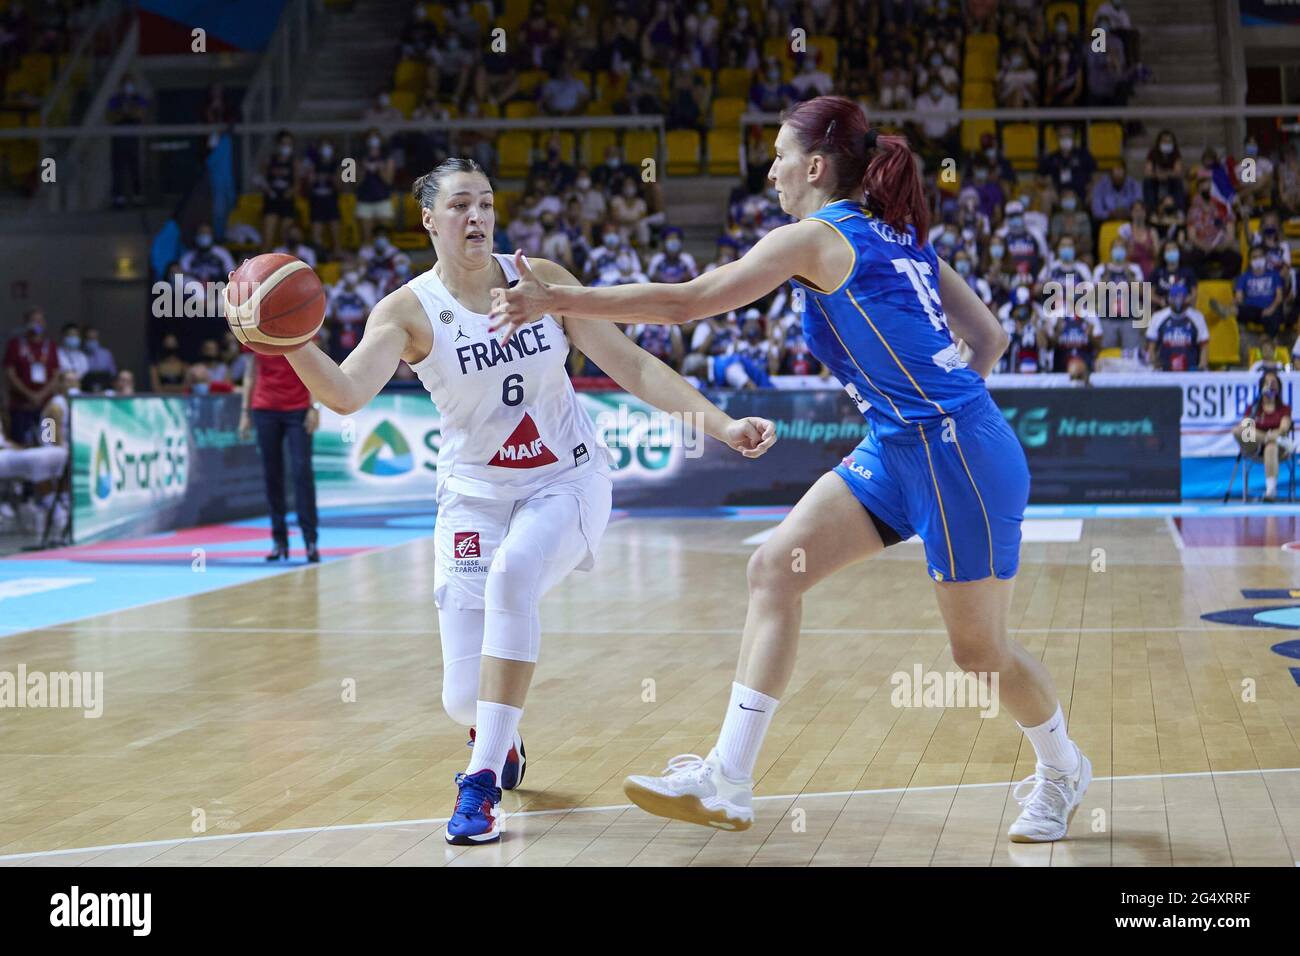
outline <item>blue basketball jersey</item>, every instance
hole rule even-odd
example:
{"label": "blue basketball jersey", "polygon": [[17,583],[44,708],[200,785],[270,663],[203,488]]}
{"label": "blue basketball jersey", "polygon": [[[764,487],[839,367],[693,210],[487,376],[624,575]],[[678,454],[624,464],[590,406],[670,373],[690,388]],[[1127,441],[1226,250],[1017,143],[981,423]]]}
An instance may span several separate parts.
{"label": "blue basketball jersey", "polygon": [[831,370],[882,438],[903,431],[915,433],[917,427],[951,414],[987,393],[983,379],[960,359],[940,301],[938,259],[931,244],[918,245],[913,228],[901,235],[858,202],[848,199],[829,204],[811,215],[836,231],[854,251],[852,267],[836,287],[824,292],[796,279],[793,283],[803,290],[805,300],[802,316],[803,335],[813,355]]}

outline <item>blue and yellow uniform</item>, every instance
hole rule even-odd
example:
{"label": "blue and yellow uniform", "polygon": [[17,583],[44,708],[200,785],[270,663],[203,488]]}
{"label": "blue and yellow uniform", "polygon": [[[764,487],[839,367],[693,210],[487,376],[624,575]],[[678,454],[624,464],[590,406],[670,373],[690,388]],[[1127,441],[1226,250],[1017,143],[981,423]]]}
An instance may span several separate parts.
{"label": "blue and yellow uniform", "polygon": [[962,361],[945,319],[939,294],[939,264],[931,244],[918,245],[913,229],[900,235],[857,201],[847,199],[828,204],[809,217],[824,223],[846,242],[855,256],[849,270],[836,287],[823,291],[796,279],[804,294],[803,331],[812,353],[838,378],[873,427],[871,433],[835,470],[872,515],[904,540],[916,534],[923,539],[930,577],[943,582],[1013,577],[1018,569],[1021,524],[1029,490],[1029,473],[1022,447],[989,395],[983,379]]}

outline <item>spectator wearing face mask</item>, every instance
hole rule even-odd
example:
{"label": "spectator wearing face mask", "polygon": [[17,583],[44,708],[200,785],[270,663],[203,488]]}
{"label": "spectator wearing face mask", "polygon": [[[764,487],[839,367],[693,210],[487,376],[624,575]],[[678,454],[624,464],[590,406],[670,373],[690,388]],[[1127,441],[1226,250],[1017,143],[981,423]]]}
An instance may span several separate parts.
{"label": "spectator wearing face mask", "polygon": [[1161,249],[1160,260],[1150,277],[1153,303],[1158,308],[1163,308],[1168,305],[1169,292],[1175,283],[1181,283],[1187,290],[1192,301],[1196,301],[1197,280],[1195,272],[1183,261],[1182,252],[1177,242],[1166,240]]}
{"label": "spectator wearing face mask", "polygon": [[61,328],[60,340],[58,350],[58,364],[61,369],[73,372],[79,381],[87,372],[89,368],[89,361],[82,348],[82,340],[79,326],[75,323],[67,323]]}
{"label": "spectator wearing face mask", "polygon": [[574,64],[571,58],[566,57],[561,66],[558,74],[542,84],[537,93],[537,102],[542,115],[553,116],[570,116],[583,114],[591,97],[587,84],[575,75]]}
{"label": "spectator wearing face mask", "polygon": [[[111,188],[114,208],[125,207],[128,197],[136,205],[142,204],[140,168],[140,139],[135,136],[112,137],[111,146]],[[140,125],[144,123],[149,107],[149,100],[139,92],[136,82],[129,74],[122,79],[118,92],[111,97],[107,105],[107,118],[109,123],[116,126]]]}
{"label": "spectator wearing face mask", "polygon": [[30,308],[24,314],[24,331],[7,342],[3,364],[8,382],[10,421],[10,437],[19,444],[28,445],[32,443],[31,434],[36,425],[40,410],[54,391],[60,369],[57,345],[45,336],[45,316],[40,308]]}
{"label": "spectator wearing face mask", "polygon": [[551,210],[541,214],[540,223],[542,231],[541,248],[541,257],[561,263],[572,273],[577,272],[568,231],[561,225],[561,219]]}
{"label": "spectator wearing face mask", "polygon": [[988,243],[985,259],[980,269],[981,276],[988,282],[993,295],[994,303],[999,306],[1008,301],[1011,292],[1012,282],[1016,271],[1006,254],[1006,244],[1004,238],[995,233]]}
{"label": "spectator wearing face mask", "polygon": [[981,161],[974,166],[971,173],[970,182],[978,197],[980,213],[991,222],[1001,215],[1006,199],[1006,194],[1001,183],[991,169]]}
{"label": "spectator wearing face mask", "polygon": [[431,91],[444,102],[460,102],[469,90],[469,84],[474,75],[475,53],[464,46],[459,36],[449,32],[440,43],[436,42],[429,47],[426,56],[429,65],[426,74],[426,89]]}
{"label": "spectator wearing face mask", "polygon": [[962,279],[980,298],[985,305],[990,307],[994,305],[993,291],[987,280],[975,273],[975,262],[971,253],[963,249],[955,254],[952,265],[954,269]]}
{"label": "spectator wearing face mask", "polygon": [[[1257,206],[1268,202],[1272,197],[1275,178],[1275,168],[1273,162],[1260,152],[1256,139],[1249,135],[1244,142],[1242,160],[1230,164],[1238,199],[1246,215]],[[1250,176],[1245,175],[1246,170],[1254,165]]]}
{"label": "spectator wearing face mask", "polygon": [[1005,56],[997,78],[998,105],[1004,108],[1028,108],[1038,105],[1038,91],[1039,79],[1037,71],[1029,61],[1025,47],[1017,44],[1011,46]]}
{"label": "spectator wearing face mask", "polygon": [[[490,45],[483,51],[473,69],[472,91],[470,98],[475,102],[498,107],[516,96],[519,91],[519,73],[513,45],[507,44],[505,49],[498,52]],[[434,93],[435,100],[440,98]]]}
{"label": "spectator wearing face mask", "polygon": [[1040,188],[1051,189],[1054,195],[1059,196],[1068,188],[1086,201],[1095,171],[1095,162],[1087,150],[1077,149],[1074,129],[1063,126],[1058,132],[1058,149],[1042,158],[1038,170]]}
{"label": "spectator wearing face mask", "polygon": [[522,249],[527,256],[541,256],[544,231],[539,219],[537,206],[521,206],[507,228],[507,236],[511,249]]}
{"label": "spectator wearing face mask", "polygon": [[1046,283],[1053,282],[1078,288],[1084,283],[1091,281],[1092,271],[1085,262],[1080,261],[1077,252],[1077,246],[1073,237],[1067,235],[1059,240],[1057,247],[1056,254],[1037,276],[1040,287]]}
{"label": "spectator wearing face mask", "polygon": [[662,283],[679,283],[694,279],[699,273],[692,255],[682,250],[682,231],[676,227],[669,227],[664,232],[664,250],[654,255],[650,260],[647,272],[650,281]]}
{"label": "spectator wearing face mask", "polygon": [[446,21],[446,27],[449,32],[455,34],[466,49],[475,49],[479,46],[482,29],[480,25],[473,15],[469,0],[457,0],[455,6],[449,10]]}
{"label": "spectator wearing face mask", "polygon": [[1180,372],[1197,370],[1208,371],[1208,346],[1210,335],[1204,316],[1192,306],[1188,289],[1180,283],[1171,285],[1167,307],[1155,313],[1147,331],[1147,359],[1150,366],[1159,370]]}
{"label": "spectator wearing face mask", "polygon": [[[635,253],[624,240],[616,225],[607,221],[602,227],[600,244],[593,249],[587,260],[584,273],[585,281],[590,283],[598,279],[603,272],[614,267],[614,260],[619,251],[628,250],[635,257]],[[640,271],[639,257],[635,271]]]}
{"label": "spectator wearing face mask", "polygon": [[1282,307],[1285,289],[1281,276],[1274,270],[1268,268],[1268,260],[1264,250],[1256,248],[1251,250],[1248,271],[1237,277],[1234,284],[1234,298],[1237,304],[1238,319],[1250,330],[1262,330],[1267,339],[1276,339],[1282,319]]}
{"label": "spectator wearing face mask", "polygon": [[623,161],[619,147],[610,144],[606,149],[603,163],[591,171],[590,176],[594,186],[607,194],[616,193],[621,190],[623,179],[638,179],[637,168],[630,163]]}
{"label": "spectator wearing face mask", "polygon": [[169,333],[163,336],[158,359],[150,366],[150,377],[151,391],[157,394],[171,394],[176,395],[184,393],[188,369],[187,363],[181,358],[179,340],[175,334]]}
{"label": "spectator wearing face mask", "polygon": [[261,175],[263,199],[263,244],[268,247],[280,241],[281,235],[280,231],[296,218],[295,198],[299,193],[298,167],[294,160],[294,138],[286,129],[278,134],[275,148],[263,167]]}
{"label": "spectator wearing face mask", "polygon": [[[952,117],[928,116],[920,121],[920,130],[929,147],[926,155],[927,161],[938,163],[945,157],[955,154],[959,147],[958,134],[960,127],[959,120]],[[946,90],[938,77],[932,74],[926,93],[915,101],[915,109],[919,112],[926,114],[957,110],[960,106],[955,96]]]}
{"label": "spectator wearing face mask", "polygon": [[390,91],[380,91],[374,100],[362,114],[362,121],[376,126],[386,123],[399,122],[406,118],[401,110],[392,104]]}
{"label": "spectator wearing face mask", "polygon": [[1137,358],[1142,342],[1142,330],[1135,326],[1135,321],[1141,317],[1129,314],[1127,304],[1140,301],[1140,297],[1129,294],[1121,295],[1118,301],[1125,306],[1112,315],[1110,303],[1116,299],[1109,290],[1117,289],[1123,284],[1141,283],[1143,279],[1141,269],[1129,260],[1127,243],[1121,238],[1117,238],[1112,244],[1106,259],[1098,264],[1093,273],[1092,279],[1098,286],[1097,299],[1103,333],[1103,348],[1119,347],[1127,357]]}
{"label": "spectator wearing face mask", "polygon": [[574,9],[573,14],[566,23],[563,29],[563,43],[565,50],[573,55],[579,68],[584,71],[593,71],[600,67],[600,49],[599,32],[595,21],[586,2],[580,2]]}
{"label": "spectator wearing face mask", "polygon": [[1099,179],[1093,188],[1091,205],[1093,218],[1099,222],[1110,220],[1128,220],[1131,205],[1142,197],[1141,186],[1136,180],[1128,176],[1122,163],[1116,163],[1109,170],[1107,175]]}
{"label": "spectator wearing face mask", "polygon": [[544,155],[531,165],[529,172],[529,179],[544,179],[545,193],[558,195],[571,189],[576,178],[575,168],[565,160],[561,153],[561,142],[559,134],[552,134],[547,140]]}
{"label": "spectator wearing face mask", "polygon": [[401,253],[390,240],[387,229],[381,227],[376,230],[374,238],[370,244],[364,245],[357,252],[366,281],[377,288],[393,273],[396,257]]}
{"label": "spectator wearing face mask", "polygon": [[1028,286],[1020,286],[1014,290],[1011,298],[999,311],[998,316],[1009,338],[1008,350],[1003,357],[999,371],[1026,374],[1037,373],[1044,370],[1046,356],[1050,345],[1043,314],[1037,303],[1033,302]]}
{"label": "spectator wearing face mask", "polygon": [[621,185],[621,192],[610,201],[610,218],[618,228],[621,235],[625,242],[634,242],[641,247],[645,247],[649,240],[649,228],[645,220],[649,210],[646,203],[639,193],[636,181],[631,178],[625,178]]}
{"label": "spectator wearing face mask", "polygon": [[361,272],[355,262],[348,262],[338,282],[327,291],[326,317],[331,330],[330,341],[330,355],[336,362],[340,362],[355,349],[360,340],[365,323],[376,301],[373,287],[367,282],[363,282]]}
{"label": "spectator wearing face mask", "polygon": [[378,224],[390,225],[395,217],[392,189],[396,171],[395,161],[383,138],[377,129],[372,128],[367,134],[366,150],[359,165],[360,180],[358,184],[355,217],[360,226],[362,243],[368,244]]}
{"label": "spectator wearing face mask", "polygon": [[1297,304],[1297,281],[1296,272],[1292,265],[1292,253],[1290,244],[1282,238],[1279,215],[1276,210],[1270,210],[1261,217],[1259,232],[1250,237],[1252,255],[1261,250],[1266,257],[1266,268],[1277,272],[1283,283],[1282,327],[1290,327],[1296,316]]}
{"label": "spectator wearing face mask", "polygon": [[1004,225],[994,234],[1003,241],[1008,269],[1012,272],[1024,272],[1032,276],[1038,272],[1047,256],[1046,243],[1041,235],[1030,230],[1027,225],[1024,204],[1018,200],[1007,204]]}
{"label": "spectator wearing face mask", "polygon": [[214,283],[226,281],[228,276],[235,268],[235,262],[229,251],[222,246],[215,243],[211,224],[203,223],[198,228],[195,235],[195,247],[189,250],[182,256],[179,265],[187,280],[202,283]]}
{"label": "spectator wearing face mask", "polygon": [[101,376],[110,382],[117,372],[117,366],[112,352],[101,344],[99,331],[95,326],[87,325],[82,329],[82,348],[87,360],[87,369],[83,378],[87,376]]}
{"label": "spectator wearing face mask", "polygon": [[[994,133],[982,133],[980,139],[979,150],[968,155],[966,176],[975,178],[981,165],[987,169],[987,182],[999,185],[1003,196],[1010,196],[1014,190],[1017,182],[1017,174],[1013,165],[1002,155]],[[1004,200],[999,200],[995,208],[1000,211]],[[978,181],[975,188],[980,189]],[[981,189],[982,202],[984,197]]]}
{"label": "spectator wearing face mask", "polygon": [[1100,17],[1095,22],[1096,28],[1102,30],[1108,41],[1103,45],[1090,42],[1084,45],[1085,74],[1087,89],[1086,103],[1090,106],[1110,106],[1121,107],[1127,105],[1132,89],[1129,51],[1118,32],[1112,32],[1110,18]]}
{"label": "spectator wearing face mask", "polygon": [[640,269],[640,262],[631,249],[625,248],[616,253],[612,259],[601,272],[593,285],[598,286],[615,286],[629,284],[647,283],[649,279]]}
{"label": "spectator wearing face mask", "polygon": [[774,57],[770,57],[765,61],[762,73],[755,76],[749,91],[749,101],[755,111],[768,112],[778,112],[788,109],[800,100],[800,93],[792,84],[785,82],[782,78],[779,61]]}
{"label": "spectator wearing face mask", "polygon": [[423,58],[426,54],[429,47],[437,37],[436,27],[429,19],[425,4],[417,3],[413,8],[411,17],[403,28],[400,37],[402,59],[412,60]]}
{"label": "spectator wearing face mask", "polygon": [[1216,271],[1223,276],[1233,276],[1240,270],[1241,256],[1236,250],[1235,231],[1235,219],[1230,208],[1226,208],[1213,200],[1211,186],[1211,172],[1202,169],[1198,179],[1198,187],[1187,213],[1187,233],[1190,244],[1189,263],[1201,278],[1212,277]]}
{"label": "spectator wearing face mask", "polygon": [[1118,234],[1127,243],[1129,259],[1141,270],[1144,277],[1149,278],[1155,270],[1157,251],[1160,241],[1159,232],[1147,224],[1145,203],[1137,202],[1131,207],[1130,221],[1120,227]]}
{"label": "spectator wearing face mask", "polygon": [[1069,34],[1068,24],[1063,17],[1058,17],[1054,45],[1047,63],[1044,85],[1045,104],[1049,107],[1068,107],[1080,105],[1084,93],[1083,72],[1078,51],[1078,44]]}
{"label": "spectator wearing face mask", "polygon": [[1048,235],[1049,246],[1058,246],[1065,237],[1071,238],[1076,258],[1091,261],[1093,252],[1093,225],[1089,216],[1080,206],[1079,197],[1073,188],[1067,188],[1062,191],[1058,210],[1051,216]]}
{"label": "spectator wearing face mask", "polygon": [[1079,305],[1087,300],[1087,287],[1078,285],[1074,291],[1074,299],[1064,298],[1064,306],[1056,316],[1049,316],[1048,338],[1051,351],[1053,372],[1066,372],[1073,381],[1086,381],[1094,368],[1096,359],[1102,346],[1103,329],[1094,311]]}
{"label": "spectator wearing face mask", "polygon": [[1184,168],[1176,139],[1170,130],[1160,130],[1155,144],[1148,153],[1144,168],[1143,195],[1148,208],[1156,208],[1165,196],[1171,196],[1179,208],[1186,208],[1187,204],[1183,182]]}
{"label": "spectator wearing face mask", "polygon": [[318,258],[316,250],[305,242],[302,230],[297,224],[293,222],[286,231],[285,242],[271,251],[290,255],[299,259],[314,269],[318,263]]}
{"label": "spectator wearing face mask", "polygon": [[312,242],[318,249],[328,249],[332,258],[337,258],[341,248],[341,216],[339,204],[340,159],[337,155],[335,145],[331,139],[325,137],[309,154],[305,161],[303,177],[307,183]]}

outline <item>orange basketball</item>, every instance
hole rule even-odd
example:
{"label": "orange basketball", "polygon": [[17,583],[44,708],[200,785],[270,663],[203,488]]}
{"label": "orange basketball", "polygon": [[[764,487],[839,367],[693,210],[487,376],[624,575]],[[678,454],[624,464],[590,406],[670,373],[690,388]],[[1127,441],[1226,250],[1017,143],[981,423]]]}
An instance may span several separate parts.
{"label": "orange basketball", "polygon": [[226,318],[231,331],[241,343],[262,354],[283,354],[300,348],[315,337],[324,319],[326,301],[322,284],[314,271],[298,258],[285,254],[262,254],[242,263],[232,275],[224,292]]}

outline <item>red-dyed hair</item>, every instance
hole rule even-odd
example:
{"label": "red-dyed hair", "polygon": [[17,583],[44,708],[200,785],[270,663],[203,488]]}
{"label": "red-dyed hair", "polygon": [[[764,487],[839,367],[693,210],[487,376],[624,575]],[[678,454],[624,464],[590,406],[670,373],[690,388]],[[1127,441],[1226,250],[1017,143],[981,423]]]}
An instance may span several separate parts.
{"label": "red-dyed hair", "polygon": [[905,136],[879,134],[873,151],[867,149],[866,137],[869,127],[864,111],[857,102],[842,96],[820,96],[799,104],[782,117],[782,122],[789,126],[803,152],[827,157],[831,172],[833,193],[839,196],[857,196],[865,191],[867,205],[883,220],[900,233],[910,224],[915,228],[918,243],[924,245],[929,234],[929,213],[919,171]]}

